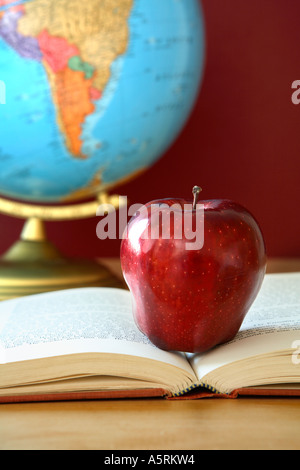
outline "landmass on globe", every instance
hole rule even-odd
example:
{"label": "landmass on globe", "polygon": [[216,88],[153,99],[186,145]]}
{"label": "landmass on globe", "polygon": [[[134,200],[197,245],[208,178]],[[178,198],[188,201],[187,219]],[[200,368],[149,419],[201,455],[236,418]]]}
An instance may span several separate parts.
{"label": "landmass on globe", "polygon": [[16,4],[16,0],[0,0],[0,7],[9,6],[5,11],[0,11],[0,37],[15,50],[21,57],[38,61],[43,65],[46,71],[56,111],[57,122],[65,139],[66,145],[70,153],[74,158],[84,159],[88,156],[83,152],[82,127],[87,117],[95,112],[95,102],[101,99],[102,93],[110,79],[111,71],[111,64],[120,56],[126,52],[129,41],[129,32],[128,21],[134,0],[90,0],[86,2],[79,0],[73,0],[71,9],[69,0],[38,0]]}
{"label": "landmass on globe", "polygon": [[187,121],[197,96],[203,71],[205,46],[203,17],[198,0],[0,0],[0,81],[5,84],[6,106],[0,105],[0,192],[2,196],[24,201],[40,203],[66,203],[96,196],[102,192],[109,192],[127,182],[152,166],[173,143]]}

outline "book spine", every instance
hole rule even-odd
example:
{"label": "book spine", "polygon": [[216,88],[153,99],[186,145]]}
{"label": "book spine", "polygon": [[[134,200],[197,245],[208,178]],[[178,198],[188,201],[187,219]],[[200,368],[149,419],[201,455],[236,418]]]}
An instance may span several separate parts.
{"label": "book spine", "polygon": [[220,392],[215,388],[204,382],[200,382],[202,383],[198,383],[194,384],[179,392],[174,394],[173,396],[175,397],[179,397],[184,395],[188,393],[197,388],[204,388],[216,394],[221,395],[221,392]]}

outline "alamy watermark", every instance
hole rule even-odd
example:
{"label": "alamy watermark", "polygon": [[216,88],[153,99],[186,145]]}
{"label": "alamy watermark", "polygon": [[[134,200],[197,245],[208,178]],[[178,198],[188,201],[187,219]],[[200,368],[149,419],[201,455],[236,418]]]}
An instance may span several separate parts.
{"label": "alamy watermark", "polygon": [[292,363],[296,365],[300,365],[300,340],[297,340],[293,342],[291,347],[293,348],[291,349],[295,349],[295,350],[292,355]]}
{"label": "alamy watermark", "polygon": [[291,96],[291,100],[294,105],[299,105],[300,103],[300,80],[296,80],[292,82],[291,88],[296,91],[294,91]]}
{"label": "alamy watermark", "polygon": [[128,235],[128,222],[131,217],[139,217],[139,221],[135,228],[134,236],[139,239],[143,240],[147,239],[154,240],[185,240],[185,250],[199,250],[203,248],[204,242],[204,204],[182,204],[176,201],[171,205],[164,203],[154,203],[148,206],[141,204],[134,204],[128,207],[127,196],[119,196],[119,205],[121,209],[117,211],[114,205],[110,204],[99,205],[96,215],[102,217],[96,228],[97,237],[102,240],[109,239],[125,239]]}
{"label": "alamy watermark", "polygon": [[0,80],[0,105],[5,105],[6,103],[6,85],[4,81]]}

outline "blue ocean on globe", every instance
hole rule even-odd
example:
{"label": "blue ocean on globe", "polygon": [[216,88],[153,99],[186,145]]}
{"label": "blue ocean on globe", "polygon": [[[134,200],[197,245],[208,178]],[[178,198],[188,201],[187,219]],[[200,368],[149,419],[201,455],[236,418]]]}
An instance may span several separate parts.
{"label": "blue ocean on globe", "polygon": [[0,79],[6,86],[6,104],[0,104],[0,194],[11,198],[41,202],[64,202],[86,197],[119,184],[151,166],[172,144],[187,121],[197,96],[203,72],[205,41],[203,14],[198,0],[112,0],[108,2],[72,0],[47,0],[15,1],[0,0]]}

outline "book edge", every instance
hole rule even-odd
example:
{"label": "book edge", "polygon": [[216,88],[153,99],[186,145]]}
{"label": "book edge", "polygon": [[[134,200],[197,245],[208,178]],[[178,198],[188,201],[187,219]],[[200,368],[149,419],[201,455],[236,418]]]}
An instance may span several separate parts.
{"label": "book edge", "polygon": [[99,401],[103,400],[124,399],[163,398],[169,400],[195,400],[209,398],[218,398],[235,399],[239,397],[273,397],[300,398],[300,389],[263,389],[243,388],[235,390],[229,394],[216,393],[213,391],[203,387],[192,387],[187,393],[173,395],[168,391],[162,388],[152,389],[120,391],[86,392],[77,392],[59,393],[6,396],[0,398],[0,404],[51,402],[90,401],[95,400]]}

